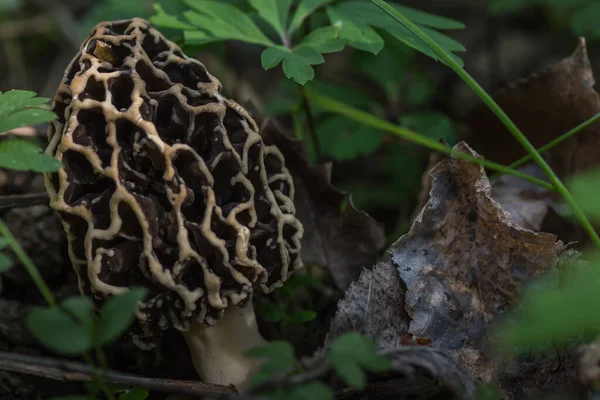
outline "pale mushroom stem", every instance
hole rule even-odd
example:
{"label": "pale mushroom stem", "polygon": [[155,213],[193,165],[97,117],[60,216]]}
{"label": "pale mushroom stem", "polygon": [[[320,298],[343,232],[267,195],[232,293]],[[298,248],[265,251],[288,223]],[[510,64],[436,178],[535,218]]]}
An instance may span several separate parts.
{"label": "pale mushroom stem", "polygon": [[253,307],[251,303],[245,307],[229,307],[216,325],[210,326],[201,322],[193,321],[188,332],[182,332],[187,342],[196,369],[202,381],[206,383],[225,385],[233,385],[240,392],[244,392],[249,388],[251,376],[259,369],[261,362],[256,359],[247,358],[244,353],[251,348],[266,345],[266,341],[259,333]]}

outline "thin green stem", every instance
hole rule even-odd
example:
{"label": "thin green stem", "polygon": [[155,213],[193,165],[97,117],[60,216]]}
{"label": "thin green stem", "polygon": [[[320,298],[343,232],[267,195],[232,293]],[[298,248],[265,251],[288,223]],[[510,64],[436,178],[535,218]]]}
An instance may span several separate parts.
{"label": "thin green stem", "polygon": [[[554,147],[591,125],[600,120],[600,112],[593,117],[578,125],[574,128],[555,139],[551,141],[545,145],[537,149],[538,153],[542,153]],[[531,155],[527,155],[509,165],[509,168],[517,168],[523,165],[532,159]],[[503,174],[495,174],[489,179],[494,180],[500,177]]]}
{"label": "thin green stem", "polygon": [[409,20],[383,0],[369,0],[395,19],[399,23],[409,30],[430,47],[440,59],[456,73],[482,100],[507,128],[514,137],[525,149],[548,177],[556,190],[562,196],[572,209],[574,213],[595,244],[600,248],[600,238],[587,217],[579,206],[574,198],[552,169],[532,144],[503,110],[481,86],[476,82],[474,78],[463,69],[458,62],[439,45]]}
{"label": "thin green stem", "polygon": [[512,175],[545,188],[552,190],[553,186],[547,182],[518,171],[510,169],[505,166],[493,162],[478,158],[466,153],[452,151],[452,148],[432,139],[405,128],[399,126],[370,114],[352,107],[326,96],[319,94],[312,89],[306,88],[306,93],[309,99],[314,103],[327,110],[347,117],[363,124],[377,128],[383,131],[389,132],[403,139],[441,153],[448,154],[460,159],[466,160],[506,174]]}
{"label": "thin green stem", "polygon": [[56,301],[47,285],[40,274],[39,271],[8,228],[0,218],[0,235],[4,237],[9,243],[10,247],[26,270],[49,306],[54,307],[57,305]]}
{"label": "thin green stem", "polygon": [[[106,382],[104,375],[106,368],[102,367],[100,374],[94,375],[94,379],[99,379],[99,386],[106,396],[107,400],[115,400],[114,394],[110,390]],[[86,364],[87,364],[94,368],[95,367],[95,363],[92,357],[87,352],[81,355]],[[97,393],[93,393],[94,397]],[[102,361],[99,362],[102,363]]]}

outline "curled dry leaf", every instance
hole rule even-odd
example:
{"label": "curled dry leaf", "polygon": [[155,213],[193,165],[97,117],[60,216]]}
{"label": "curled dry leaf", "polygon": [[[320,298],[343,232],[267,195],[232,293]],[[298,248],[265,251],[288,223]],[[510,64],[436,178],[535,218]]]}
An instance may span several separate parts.
{"label": "curled dry leaf", "polygon": [[336,285],[342,290],[346,290],[352,281],[358,278],[363,268],[372,266],[378,258],[379,250],[383,248],[385,238],[382,226],[367,214],[355,208],[350,197],[348,206],[342,207],[348,195],[331,185],[331,163],[313,167],[309,165],[306,147],[301,141],[291,139],[273,121],[264,127],[261,134],[266,144],[277,146],[285,157],[287,167],[293,177],[296,188],[295,199],[296,215],[304,227],[301,256],[304,262],[317,264],[328,268]]}
{"label": "curled dry leaf", "polygon": [[[509,212],[505,211],[491,196],[491,187],[482,167],[454,158],[446,158],[431,169],[432,185],[429,199],[417,217],[409,233],[401,237],[390,249],[390,260],[379,263],[372,271],[364,271],[359,280],[352,285],[338,305],[338,311],[331,324],[330,335],[335,337],[348,330],[357,330],[373,338],[381,348],[394,348],[406,343],[405,337],[412,338],[411,344],[430,342],[433,347],[445,352],[477,379],[494,380],[508,371],[496,371],[487,332],[493,319],[516,305],[521,289],[526,282],[555,268],[564,246],[554,235],[527,230],[517,224]],[[480,156],[462,142],[453,149]],[[409,346],[418,349],[428,348],[423,346]]]}
{"label": "curled dry leaf", "polygon": [[[541,230],[546,217],[551,207],[556,206],[556,194],[552,191],[516,177],[509,175],[503,175],[493,183],[492,196],[500,205],[503,209],[509,212],[513,218],[514,222],[524,228],[536,231]],[[530,164],[520,169],[520,171],[543,180],[545,176],[539,168],[535,164]]]}
{"label": "curled dry leaf", "polygon": [[[585,39],[580,37],[577,49],[571,56],[553,65],[546,70],[523,79],[498,93],[494,99],[536,147],[542,146],[600,112],[600,98],[594,88],[595,82],[591,65],[588,57]],[[505,164],[510,163],[525,155],[525,151],[490,110],[483,104],[474,110],[467,118],[469,133],[465,138],[477,152],[494,161]],[[600,147],[600,124],[594,124],[548,152],[550,164],[559,176],[564,176],[588,169],[598,164],[597,152]]]}
{"label": "curled dry leaf", "polygon": [[[434,346],[449,351],[477,378],[491,378],[492,367],[485,350],[487,328],[495,316],[516,305],[521,287],[528,280],[546,272],[557,263],[557,257],[564,247],[554,235],[529,231],[517,225],[512,218],[490,195],[491,186],[481,166],[451,158],[435,166],[430,173],[433,179],[431,197],[415,221],[410,232],[399,239],[391,248],[392,258],[406,287],[406,309],[412,320],[407,333],[420,337],[430,337]],[[464,143],[459,143],[454,149],[479,156]]]}

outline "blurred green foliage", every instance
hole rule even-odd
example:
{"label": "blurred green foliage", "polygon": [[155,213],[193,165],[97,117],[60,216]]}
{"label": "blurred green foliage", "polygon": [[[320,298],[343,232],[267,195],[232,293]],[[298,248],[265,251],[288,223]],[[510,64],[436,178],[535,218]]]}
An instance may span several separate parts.
{"label": "blurred green foliage", "polygon": [[515,12],[530,7],[537,6],[545,10],[552,21],[559,26],[564,26],[571,30],[573,34],[585,36],[593,39],[600,40],[600,25],[598,22],[600,19],[600,3],[596,0],[488,0],[490,12],[494,14],[502,14],[510,12]]}

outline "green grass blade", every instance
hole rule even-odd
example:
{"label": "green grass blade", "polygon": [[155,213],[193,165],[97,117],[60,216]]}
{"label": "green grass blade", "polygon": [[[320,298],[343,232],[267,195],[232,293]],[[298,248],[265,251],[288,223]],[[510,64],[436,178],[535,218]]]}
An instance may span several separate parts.
{"label": "green grass blade", "polygon": [[26,253],[1,219],[0,220],[0,235],[6,239],[10,247],[16,255],[36,285],[38,289],[48,304],[52,307],[56,307],[56,302],[49,288],[43,279],[33,262]]}
{"label": "green grass blade", "polygon": [[382,0],[369,0],[391,16],[399,23],[426,43],[446,65],[450,67],[482,100],[507,128],[509,131],[529,154],[551,181],[556,191],[562,196],[593,241],[596,246],[600,247],[600,238],[585,214],[579,206],[570,192],[537,150],[504,111],[492,98],[477,82],[474,78],[463,69],[457,61],[432,39],[420,30],[417,26],[388,4]]}
{"label": "green grass blade", "polygon": [[499,164],[482,159],[477,158],[465,153],[461,153],[453,152],[452,148],[441,143],[435,140],[367,113],[352,107],[326,96],[322,95],[311,89],[306,88],[307,97],[315,104],[331,112],[342,115],[361,123],[393,134],[403,139],[441,153],[448,154],[452,154],[454,157],[466,160],[496,171],[515,176],[545,188],[552,190],[553,186],[549,183],[516,170],[511,169]]}
{"label": "green grass blade", "polygon": [[[553,148],[567,139],[578,133],[582,130],[588,127],[596,122],[600,120],[600,112],[594,116],[562,135],[543,146],[537,149],[538,152],[542,153]],[[531,155],[527,155],[509,165],[509,168],[517,168],[523,165],[532,159]],[[495,174],[489,179],[493,180],[498,179],[502,174]]]}

